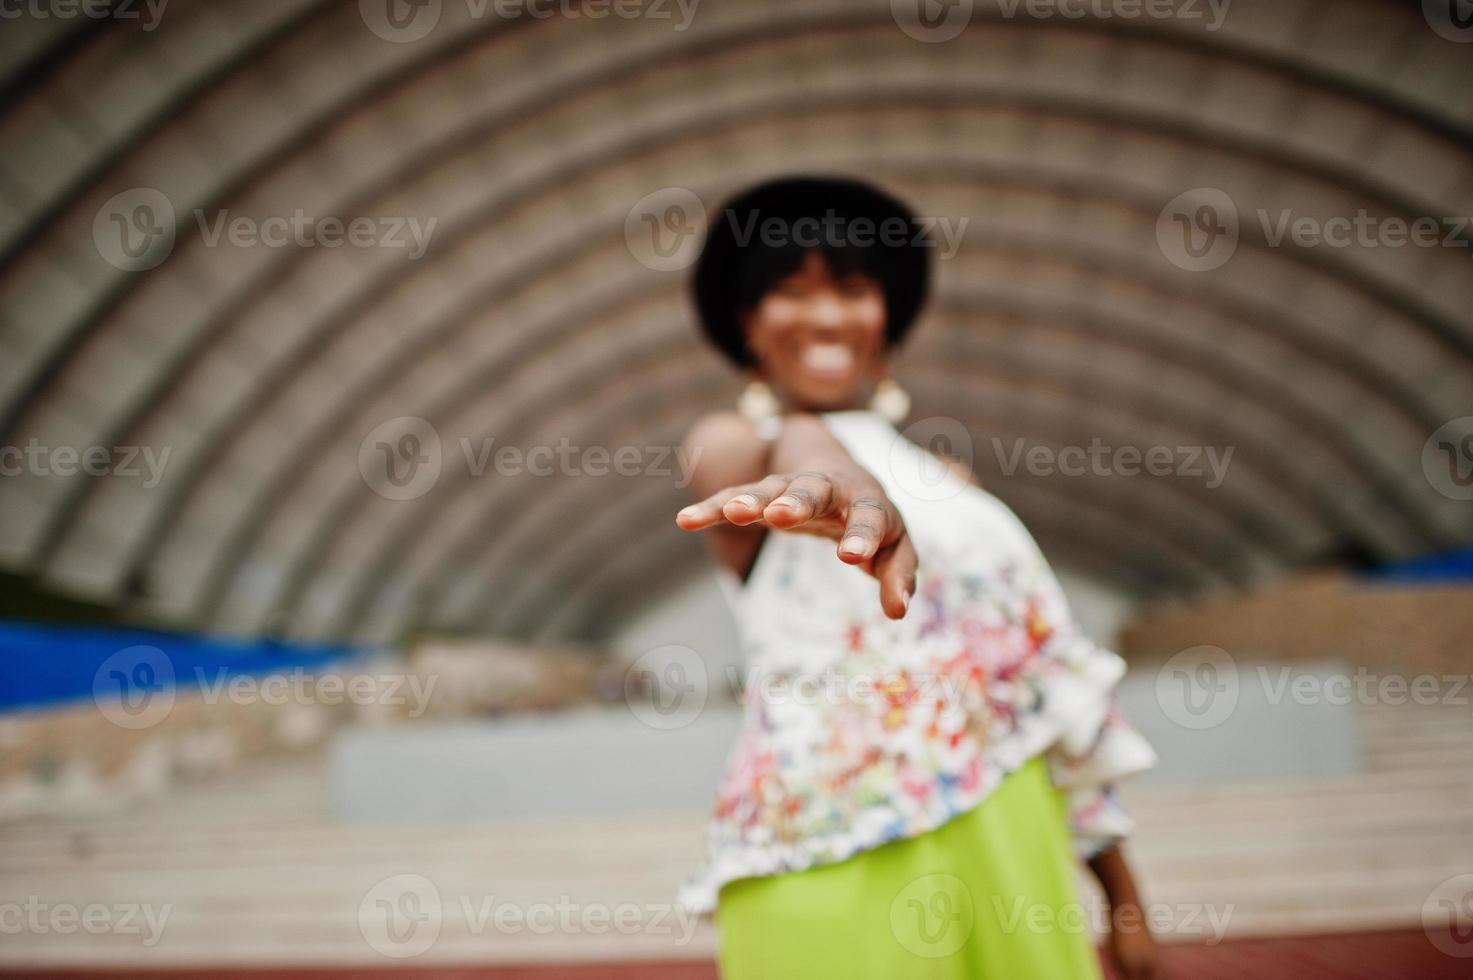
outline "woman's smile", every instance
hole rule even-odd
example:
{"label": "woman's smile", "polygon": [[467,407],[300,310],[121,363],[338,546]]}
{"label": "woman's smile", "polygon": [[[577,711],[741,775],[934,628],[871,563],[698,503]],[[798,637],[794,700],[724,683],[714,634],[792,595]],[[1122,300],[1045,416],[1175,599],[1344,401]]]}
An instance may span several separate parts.
{"label": "woman's smile", "polygon": [[842,343],[824,342],[810,342],[804,345],[801,356],[801,363],[806,370],[825,379],[837,379],[849,377],[853,372],[858,361],[857,354],[853,347]]}

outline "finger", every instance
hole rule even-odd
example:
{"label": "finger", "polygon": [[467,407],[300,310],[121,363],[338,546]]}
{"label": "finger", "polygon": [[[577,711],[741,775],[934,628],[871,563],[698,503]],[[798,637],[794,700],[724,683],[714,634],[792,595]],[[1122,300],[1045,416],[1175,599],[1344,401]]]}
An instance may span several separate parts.
{"label": "finger", "polygon": [[830,510],[834,499],[834,485],[827,476],[817,473],[799,473],[787,486],[763,511],[763,518],[774,527],[788,529],[824,515]]}
{"label": "finger", "polygon": [[701,530],[728,521],[723,510],[732,499],[751,492],[757,484],[743,484],[724,488],[701,501],[690,505],[679,511],[676,516],[676,523],[684,529],[694,531]]}
{"label": "finger", "polygon": [[887,509],[877,498],[863,497],[853,501],[849,506],[847,522],[838,547],[838,557],[846,563],[858,564],[871,560],[885,542],[893,520]]}
{"label": "finger", "polygon": [[721,511],[725,501],[735,488],[729,488],[706,499],[682,508],[676,515],[676,524],[683,529],[690,531],[698,531],[726,521]]}
{"label": "finger", "polygon": [[762,520],[764,511],[773,500],[784,491],[790,482],[788,477],[781,475],[770,475],[757,483],[747,486],[744,490],[727,501],[723,509],[723,513],[727,520],[739,526],[749,525]]}
{"label": "finger", "polygon": [[886,615],[893,619],[904,618],[915,590],[918,558],[908,534],[904,534],[893,543],[881,549],[875,558],[873,572],[881,586],[881,603]]}

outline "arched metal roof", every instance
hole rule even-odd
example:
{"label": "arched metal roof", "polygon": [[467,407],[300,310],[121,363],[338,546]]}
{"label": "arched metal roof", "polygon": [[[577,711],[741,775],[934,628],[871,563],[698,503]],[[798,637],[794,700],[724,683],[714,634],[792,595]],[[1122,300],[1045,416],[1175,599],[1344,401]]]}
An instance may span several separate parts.
{"label": "arched metal roof", "polygon": [[[967,29],[944,43],[922,43],[899,29],[890,0],[731,0],[700,5],[684,30],[667,18],[475,17],[476,4],[433,2],[434,30],[398,44],[369,29],[372,3],[171,1],[154,30],[120,18],[26,19],[6,24],[0,174],[0,445],[168,448],[163,481],[25,471],[0,480],[0,564],[51,587],[182,626],[383,639],[417,626],[560,637],[596,633],[704,560],[669,521],[683,494],[668,479],[473,475],[458,440],[508,445],[672,446],[697,412],[732,402],[738,381],[694,336],[682,272],[647,269],[630,250],[624,220],[652,191],[683,186],[710,206],[751,180],[798,169],[857,173],[888,184],[928,215],[969,221],[960,252],[939,264],[936,297],[897,369],[922,414],[957,418],[970,430],[981,479],[1021,513],[1051,554],[1147,595],[1231,587],[1341,549],[1402,556],[1473,538],[1468,504],[1438,492],[1421,466],[1423,446],[1440,425],[1473,409],[1473,290],[1465,216],[1473,215],[1473,46],[1439,36],[1414,3],[1235,0],[1217,31],[1189,18],[1008,18],[1006,4],[975,2]],[[1227,481],[1003,474],[995,448],[1021,435],[1030,445],[1209,446],[1235,451]],[[436,220],[423,257],[403,249],[211,246],[195,214],[264,216],[305,215]],[[359,473],[359,446],[383,422],[408,415],[428,420],[442,439],[442,473],[428,493],[387,500]],[[1239,209],[1238,247],[1227,263],[1203,273],[1177,267],[1156,239],[1163,205],[1199,187],[1223,190]],[[1453,231],[1447,247],[1309,247],[1272,239],[1281,214],[1324,219],[1431,216]],[[156,268],[130,272],[109,262],[97,229],[115,199],[144,187],[162,196],[176,214],[173,250]]]}

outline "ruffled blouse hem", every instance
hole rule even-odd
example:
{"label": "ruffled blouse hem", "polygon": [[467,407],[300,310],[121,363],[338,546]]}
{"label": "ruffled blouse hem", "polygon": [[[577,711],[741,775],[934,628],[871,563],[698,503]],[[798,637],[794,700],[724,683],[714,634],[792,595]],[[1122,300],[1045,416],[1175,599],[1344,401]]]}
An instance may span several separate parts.
{"label": "ruffled blouse hem", "polygon": [[[1079,744],[1078,754],[1089,758],[1092,789],[1096,778],[1102,783],[1150,768],[1156,759],[1148,744],[1131,730],[1124,741],[1101,737],[1110,715],[1113,689],[1125,672],[1125,663],[1118,655],[1080,640],[1090,651],[1076,650],[1071,672],[1050,677],[1042,711],[1021,717],[1016,730],[1007,738],[987,747],[983,759],[988,775],[972,793],[953,792],[922,814],[903,814],[893,806],[878,805],[865,810],[857,820],[863,826],[847,828],[844,832],[787,843],[772,842],[725,848],[677,892],[676,902],[693,914],[704,916],[714,913],[721,888],[734,880],[800,871],[841,861],[894,840],[919,836],[934,830],[985,801],[1006,776],[1022,768],[1029,760],[1057,745]],[[1101,823],[1102,837],[1124,835],[1130,828],[1120,822],[1123,812],[1114,807]],[[1100,758],[1100,749],[1115,745],[1127,748],[1118,764]],[[1070,795],[1084,788],[1078,780],[1081,770],[1074,769]],[[1081,732],[1082,720],[1089,730]]]}

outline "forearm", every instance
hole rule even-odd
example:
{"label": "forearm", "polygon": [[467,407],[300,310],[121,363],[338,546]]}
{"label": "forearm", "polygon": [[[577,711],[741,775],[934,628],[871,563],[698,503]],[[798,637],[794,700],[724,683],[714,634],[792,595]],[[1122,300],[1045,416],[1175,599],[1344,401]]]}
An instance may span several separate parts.
{"label": "forearm", "polygon": [[1088,860],[1088,865],[1099,881],[1106,898],[1112,909],[1140,906],[1140,897],[1136,881],[1126,860],[1118,845],[1112,845]]}
{"label": "forearm", "polygon": [[771,464],[774,472],[783,473],[817,472],[857,477],[871,482],[875,478],[859,465],[821,419],[813,415],[795,414],[786,417],[779,435],[772,445]]}
{"label": "forearm", "polygon": [[1132,873],[1119,846],[1115,844],[1089,860],[1088,864],[1099,880],[1109,905],[1110,928],[1108,946],[1116,974],[1124,980],[1162,980],[1165,976],[1160,953]]}

